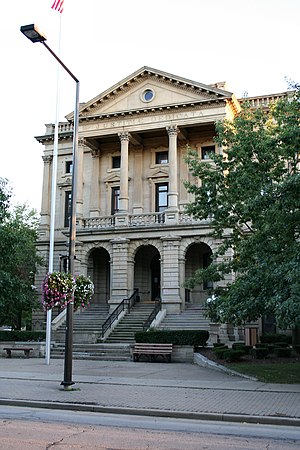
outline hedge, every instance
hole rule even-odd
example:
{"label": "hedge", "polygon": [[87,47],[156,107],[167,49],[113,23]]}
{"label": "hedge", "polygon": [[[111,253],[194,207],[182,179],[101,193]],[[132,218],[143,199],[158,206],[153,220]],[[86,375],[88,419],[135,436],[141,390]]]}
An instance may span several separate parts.
{"label": "hedge", "polygon": [[239,361],[241,357],[245,356],[246,352],[240,349],[239,350],[229,349],[228,349],[223,352],[223,359],[229,362],[232,362]]}
{"label": "hedge", "polygon": [[281,342],[285,342],[289,344],[291,344],[292,340],[292,336],[284,334],[278,333],[264,333],[260,338],[261,343],[272,343],[270,344]]}
{"label": "hedge", "polygon": [[174,345],[191,345],[196,347],[201,345],[201,347],[205,346],[209,337],[209,332],[205,330],[151,330],[143,332],[135,332],[135,341],[138,343],[171,343]]}
{"label": "hedge", "polygon": [[46,335],[45,331],[22,331],[18,330],[6,331],[0,330],[0,341],[43,341],[46,339]]}
{"label": "hedge", "polygon": [[287,347],[286,348],[282,347],[278,347],[274,349],[274,352],[277,357],[287,357],[287,358],[291,356],[291,348]]}
{"label": "hedge", "polygon": [[235,350],[240,350],[244,352],[244,353],[248,355],[249,354],[251,349],[252,349],[252,346],[248,345],[246,345],[243,343],[233,343],[232,345],[232,349]]}
{"label": "hedge", "polygon": [[258,359],[262,359],[266,358],[269,352],[269,350],[266,346],[265,348],[259,347],[261,348],[252,348],[250,351],[251,356]]}

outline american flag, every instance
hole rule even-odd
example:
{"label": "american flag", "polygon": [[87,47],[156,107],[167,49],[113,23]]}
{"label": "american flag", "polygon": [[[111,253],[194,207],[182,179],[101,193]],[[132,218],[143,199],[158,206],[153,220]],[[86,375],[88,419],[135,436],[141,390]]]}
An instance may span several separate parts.
{"label": "american flag", "polygon": [[63,12],[63,10],[64,0],[54,0],[53,4],[52,4],[51,8],[61,13]]}

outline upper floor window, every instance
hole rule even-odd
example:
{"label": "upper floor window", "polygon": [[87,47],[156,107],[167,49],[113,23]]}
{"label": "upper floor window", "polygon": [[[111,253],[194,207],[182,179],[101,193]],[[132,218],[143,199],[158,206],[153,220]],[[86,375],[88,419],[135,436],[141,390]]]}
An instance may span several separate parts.
{"label": "upper floor window", "polygon": [[65,191],[65,202],[64,221],[64,225],[65,227],[69,227],[71,214],[71,202],[72,200],[71,195],[71,191],[67,191],[66,193]]}
{"label": "upper floor window", "polygon": [[112,159],[112,167],[113,169],[117,169],[121,167],[121,156],[113,156]]}
{"label": "upper floor window", "polygon": [[73,167],[72,161],[66,161],[65,170],[67,174],[72,173]]}
{"label": "upper floor window", "polygon": [[155,163],[158,164],[168,164],[168,151],[163,151],[161,152],[156,152],[155,157]]}
{"label": "upper floor window", "polygon": [[157,212],[161,212],[168,208],[168,183],[157,183],[155,186],[156,191],[155,194],[155,211]]}
{"label": "upper floor window", "polygon": [[119,210],[119,203],[120,191],[120,187],[118,186],[114,187],[112,187],[111,194],[111,215],[112,215],[116,214]]}
{"label": "upper floor window", "polygon": [[215,152],[215,146],[213,145],[209,146],[205,146],[201,147],[201,158],[204,159],[211,159],[211,157]]}

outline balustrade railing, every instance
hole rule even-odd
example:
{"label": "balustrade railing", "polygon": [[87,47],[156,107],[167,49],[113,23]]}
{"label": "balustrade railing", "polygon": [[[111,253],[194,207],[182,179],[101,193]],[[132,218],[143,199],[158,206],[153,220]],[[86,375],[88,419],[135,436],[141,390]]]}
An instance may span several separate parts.
{"label": "balustrade railing", "polygon": [[129,312],[136,302],[138,301],[139,297],[139,293],[138,289],[134,289],[134,291],[132,295],[128,298],[122,300],[119,304],[109,316],[103,324],[102,323],[101,334],[102,338],[104,337],[106,332],[111,328],[113,323],[117,320],[121,313],[126,310]]}
{"label": "balustrade railing", "polygon": [[149,316],[143,324],[143,330],[146,331],[148,330],[151,324],[157,315],[158,313],[161,309],[161,300],[159,300],[155,302],[155,305],[153,310]]}
{"label": "balustrade railing", "polygon": [[[130,214],[128,216],[128,227],[147,227],[165,225],[165,213],[154,213]],[[84,218],[82,222],[83,229],[110,229],[116,226],[115,215],[105,216],[98,217]],[[178,224],[194,224],[207,223],[208,220],[197,219],[190,216],[183,211],[179,211]]]}

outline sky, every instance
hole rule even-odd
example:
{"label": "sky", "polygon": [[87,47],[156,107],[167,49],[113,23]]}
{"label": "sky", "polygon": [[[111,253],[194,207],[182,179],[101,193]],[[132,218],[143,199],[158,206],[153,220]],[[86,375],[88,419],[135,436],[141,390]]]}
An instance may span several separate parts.
{"label": "sky", "polygon": [[[63,14],[50,9],[54,0],[8,0],[1,5],[0,49],[1,61],[0,81],[1,91],[1,118],[0,177],[8,179],[13,191],[12,204],[25,203],[40,212],[43,170],[43,147],[34,137],[45,133],[45,124],[55,122],[57,65],[55,60],[41,43],[32,44],[20,31],[20,26],[34,23],[47,35],[47,43],[61,58],[64,63],[80,81],[80,102],[87,102],[143,66],[147,66],[206,84],[226,80],[228,89],[240,98],[246,92],[250,96],[284,92],[287,88],[285,77],[300,82],[299,33],[300,0],[65,0]],[[60,71],[59,120],[65,120],[65,116],[74,109],[75,95],[75,83],[65,71]],[[59,50],[59,35],[61,21],[61,42]]]}

